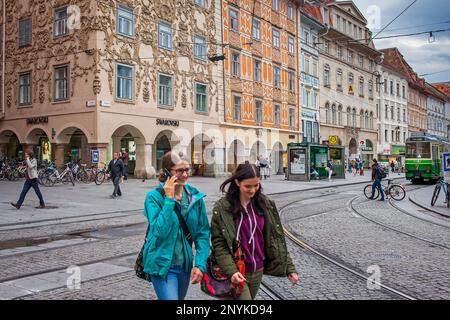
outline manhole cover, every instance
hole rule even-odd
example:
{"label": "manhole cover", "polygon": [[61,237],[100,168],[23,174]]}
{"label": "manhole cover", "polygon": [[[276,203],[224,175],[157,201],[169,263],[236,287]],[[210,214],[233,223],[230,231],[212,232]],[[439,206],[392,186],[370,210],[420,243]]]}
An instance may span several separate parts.
{"label": "manhole cover", "polygon": [[372,258],[379,259],[383,259],[398,260],[402,258],[403,257],[399,255],[394,253],[376,253],[372,255]]}
{"label": "manhole cover", "polygon": [[34,207],[37,209],[43,210],[48,209],[56,209],[60,207],[56,206],[50,206],[46,205],[45,208]]}

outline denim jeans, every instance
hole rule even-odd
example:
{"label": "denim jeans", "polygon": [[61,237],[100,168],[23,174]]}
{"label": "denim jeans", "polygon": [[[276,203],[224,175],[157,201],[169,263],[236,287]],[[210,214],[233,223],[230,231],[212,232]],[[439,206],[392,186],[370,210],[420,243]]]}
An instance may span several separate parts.
{"label": "denim jeans", "polygon": [[381,200],[384,200],[384,193],[382,188],[381,181],[380,179],[375,179],[372,186],[372,193],[371,197],[373,198],[375,193],[375,189],[376,187],[379,191],[381,196]]}
{"label": "denim jeans", "polygon": [[26,195],[30,189],[32,187],[35,191],[35,192],[39,199],[41,207],[45,205],[42,194],[41,193],[39,187],[38,178],[30,180],[27,179],[25,182],[17,204],[20,206],[23,204]]}
{"label": "denim jeans", "polygon": [[120,179],[122,179],[118,176],[117,176],[113,178],[114,190],[113,195],[119,195],[119,197],[122,193],[121,194],[120,183]]}
{"label": "denim jeans", "polygon": [[159,300],[184,300],[187,293],[190,281],[190,272],[186,272],[184,266],[173,266],[169,269],[166,280],[161,277],[152,275],[151,279],[154,289]]}

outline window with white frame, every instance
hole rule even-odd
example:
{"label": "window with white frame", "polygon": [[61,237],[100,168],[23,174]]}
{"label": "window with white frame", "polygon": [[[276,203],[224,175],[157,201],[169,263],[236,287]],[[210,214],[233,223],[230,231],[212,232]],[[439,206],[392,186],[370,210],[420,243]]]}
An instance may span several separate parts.
{"label": "window with white frame", "polygon": [[281,109],[280,105],[275,105],[274,110],[274,121],[275,125],[279,126],[281,122]]}
{"label": "window with white frame", "polygon": [[199,112],[208,112],[207,103],[207,85],[205,84],[200,83],[196,83],[196,111]]}
{"label": "window with white frame", "polygon": [[273,45],[275,48],[279,48],[280,46],[280,34],[279,30],[278,30],[274,28],[272,29],[273,37]]}
{"label": "window with white frame", "polygon": [[280,6],[279,0],[272,0],[272,9],[276,11],[278,11]]}
{"label": "window with white frame", "polygon": [[313,58],[313,64],[312,62],[313,66],[312,75],[316,77],[318,77],[318,62],[317,60]]}
{"label": "window with white frame", "polygon": [[170,24],[161,21],[160,23],[159,21],[159,47],[162,48],[171,50],[172,48],[172,29]]}
{"label": "window with white frame", "polygon": [[59,66],[54,68],[54,101],[64,101],[69,99],[69,68],[68,64],[63,66]]}
{"label": "window with white frame", "polygon": [[293,5],[292,3],[288,3],[288,10],[287,15],[289,20],[294,20],[294,14],[295,10]]}
{"label": "window with white frame", "polygon": [[348,50],[348,63],[353,64],[353,52],[350,50]]}
{"label": "window with white frame", "polygon": [[337,86],[337,90],[342,91],[343,89],[342,84],[343,78],[343,74],[342,69],[338,69],[337,72],[336,80]]}
{"label": "window with white frame", "polygon": [[288,52],[291,54],[295,54],[295,42],[294,37],[293,37],[289,35],[288,40]]}
{"label": "window with white frame", "polygon": [[324,40],[324,52],[328,54],[329,54],[329,50],[330,46],[329,45],[329,40]]}
{"label": "window with white frame", "polygon": [[345,35],[347,32],[347,21],[344,17],[343,19],[343,25],[342,23],[343,27],[343,30],[342,30]]}
{"label": "window with white frame", "polygon": [[309,45],[310,41],[309,32],[308,30],[304,30],[303,33],[303,43]]}
{"label": "window with white frame", "polygon": [[303,60],[305,60],[304,69],[305,73],[310,74],[310,57],[307,55],[305,55],[305,59]]}
{"label": "window with white frame", "polygon": [[233,99],[233,120],[240,121],[241,119],[241,97],[239,96],[234,96]]}
{"label": "window with white frame", "polygon": [[172,76],[165,75],[163,74],[159,74],[158,91],[158,102],[159,106],[168,107],[172,106],[172,98],[173,84],[173,80]]}
{"label": "window with white frame", "polygon": [[325,65],[324,68],[324,84],[325,86],[329,86],[330,84],[330,67],[327,65]]}
{"label": "window with white frame", "polygon": [[289,91],[294,92],[295,92],[295,72],[293,70],[289,70],[288,73],[289,89]]}
{"label": "window with white frame", "polygon": [[259,19],[253,18],[253,38],[257,40],[260,40],[261,38],[261,23]]}
{"label": "window with white frame", "polygon": [[296,119],[295,112],[295,108],[289,108],[289,125],[292,129],[293,128],[296,126]]}
{"label": "window with white frame", "polygon": [[234,31],[239,32],[239,16],[238,11],[235,10],[230,8],[229,10],[230,20],[230,29]]}
{"label": "window with white frame", "polygon": [[261,124],[263,120],[263,110],[262,108],[263,104],[261,100],[255,100],[255,122],[259,124]]}
{"label": "window with white frame", "polygon": [[205,6],[205,0],[195,0],[195,4],[196,4],[203,7]]}
{"label": "window with white frame", "polygon": [[24,73],[26,74],[21,74],[19,77],[19,105],[21,106],[26,105],[30,105],[31,103],[32,86],[31,77],[31,73]]}
{"label": "window with white frame", "polygon": [[254,80],[258,82],[261,82],[262,80],[262,64],[261,60],[255,59],[254,60]]}
{"label": "window with white frame", "polygon": [[65,7],[61,8],[55,9],[54,16],[54,37],[59,37],[63,36],[68,35],[69,32],[67,24],[68,15],[67,12],[67,7]]}
{"label": "window with white frame", "polygon": [[358,55],[358,64],[360,68],[364,68],[364,57],[362,55]]}
{"label": "window with white frame", "polygon": [[354,78],[352,73],[349,73],[348,76],[348,83],[349,85],[353,85],[354,81]]}
{"label": "window with white frame", "polygon": [[134,36],[134,17],[133,10],[130,8],[120,5],[118,5],[117,10],[117,33],[121,35],[132,37]]}
{"label": "window with white frame", "polygon": [[117,64],[116,81],[117,95],[117,99],[125,100],[129,100],[129,101],[133,100],[133,68],[134,67],[120,64]]}
{"label": "window with white frame", "polygon": [[359,95],[360,97],[364,97],[364,79],[361,77],[359,80]]}
{"label": "window with white frame", "polygon": [[279,67],[275,66],[274,67],[274,84],[275,88],[281,88],[281,69]]}
{"label": "window with white frame", "polygon": [[33,18],[30,17],[23,19],[22,18],[19,22],[19,47],[27,46],[32,44],[32,19]]}
{"label": "window with white frame", "polygon": [[240,76],[240,57],[239,53],[232,53],[232,65],[231,72],[232,70],[232,75],[238,77]]}
{"label": "window with white frame", "polygon": [[337,45],[336,48],[336,55],[337,59],[341,60],[342,58],[342,46]]}
{"label": "window with white frame", "polygon": [[371,81],[369,81],[369,88],[368,86],[369,94],[369,98],[373,99],[374,95],[373,97],[373,82]]}
{"label": "window with white frame", "polygon": [[207,56],[206,49],[206,38],[203,36],[194,35],[194,58],[197,59],[202,60],[206,60]]}

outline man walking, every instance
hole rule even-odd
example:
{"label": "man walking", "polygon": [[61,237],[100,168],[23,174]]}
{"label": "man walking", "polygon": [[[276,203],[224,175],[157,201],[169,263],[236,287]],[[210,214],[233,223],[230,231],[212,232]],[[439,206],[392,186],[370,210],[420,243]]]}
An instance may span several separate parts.
{"label": "man walking", "polygon": [[123,161],[124,170],[123,177],[124,175],[124,180],[127,180],[128,170],[128,163],[129,157],[128,153],[127,153],[125,148],[122,148],[121,157],[122,163]]}
{"label": "man walking", "polygon": [[331,178],[334,170],[334,167],[333,160],[329,160],[327,164],[327,168],[326,170],[328,171],[329,177],[328,175],[329,182],[331,182]]}
{"label": "man walking", "polygon": [[382,170],[378,163],[376,159],[373,159],[372,172],[372,180],[374,181],[372,187],[372,194],[370,198],[368,198],[372,200],[374,199],[375,189],[376,187],[379,191],[382,198],[378,201],[385,201],[384,197],[384,193],[382,188],[381,181],[382,180],[384,175],[383,174]]}
{"label": "man walking", "polygon": [[37,168],[37,162],[34,158],[34,153],[30,151],[25,153],[25,157],[26,161],[27,169],[25,172],[26,176],[26,179],[21,193],[19,199],[17,203],[12,203],[10,204],[19,210],[24,201],[26,195],[30,189],[32,187],[38,197],[40,202],[40,206],[36,208],[45,208],[45,204],[41,193],[39,188]]}
{"label": "man walking", "polygon": [[113,156],[113,160],[110,161],[107,172],[111,174],[111,180],[113,181],[114,187],[114,191],[112,195],[109,197],[114,198],[115,198],[122,195],[120,187],[121,178],[122,178],[124,170],[124,166],[122,161],[119,157],[118,153],[114,152]]}

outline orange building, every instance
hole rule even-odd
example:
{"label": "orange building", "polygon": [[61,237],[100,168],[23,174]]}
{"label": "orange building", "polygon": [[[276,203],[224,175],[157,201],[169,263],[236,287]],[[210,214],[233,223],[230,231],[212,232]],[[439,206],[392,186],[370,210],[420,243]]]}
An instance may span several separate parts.
{"label": "orange building", "polygon": [[248,159],[253,164],[259,154],[270,160],[273,173],[281,173],[286,164],[285,155],[288,142],[300,142],[300,117],[301,113],[299,99],[299,49],[298,45],[299,11],[302,1],[278,0],[222,0],[223,38],[225,58],[225,107],[222,128],[227,149],[227,162],[230,168]]}

